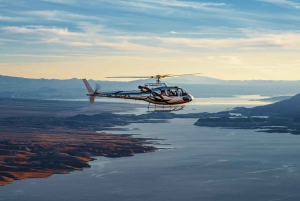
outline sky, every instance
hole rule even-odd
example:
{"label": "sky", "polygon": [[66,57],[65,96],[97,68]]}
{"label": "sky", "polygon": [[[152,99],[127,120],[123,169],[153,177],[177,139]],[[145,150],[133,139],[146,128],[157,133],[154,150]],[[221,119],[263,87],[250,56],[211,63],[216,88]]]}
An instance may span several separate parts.
{"label": "sky", "polygon": [[0,75],[6,75],[33,78],[54,78],[58,79],[79,78],[87,78],[107,81],[106,76],[137,76],[144,75],[201,73],[205,76],[229,80],[249,80],[253,79],[274,80],[300,80],[300,0],[179,0],[95,0],[91,1],[73,0],[0,0]]}

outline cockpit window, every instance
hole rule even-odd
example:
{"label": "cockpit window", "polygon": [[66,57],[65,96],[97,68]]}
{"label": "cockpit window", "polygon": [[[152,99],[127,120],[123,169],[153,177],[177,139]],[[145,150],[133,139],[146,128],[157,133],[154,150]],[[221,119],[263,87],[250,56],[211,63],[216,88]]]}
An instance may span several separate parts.
{"label": "cockpit window", "polygon": [[183,93],[181,88],[178,88],[178,92],[179,96],[182,96],[182,92]]}
{"label": "cockpit window", "polygon": [[178,92],[180,96],[184,96],[188,94],[187,93],[184,89],[180,88],[178,88]]}

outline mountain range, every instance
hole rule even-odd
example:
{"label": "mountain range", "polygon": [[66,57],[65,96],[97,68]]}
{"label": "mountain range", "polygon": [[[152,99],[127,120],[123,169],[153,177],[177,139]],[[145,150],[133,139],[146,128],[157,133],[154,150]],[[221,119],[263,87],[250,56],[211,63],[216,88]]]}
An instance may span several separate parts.
{"label": "mountain range", "polygon": [[[224,80],[202,76],[185,76],[183,77],[177,77],[164,79],[163,81],[167,82],[171,86],[181,86],[191,93],[197,98],[202,97],[218,97],[240,95],[264,95],[269,96],[292,95],[300,93],[300,81],[278,81],[256,80],[248,80],[244,81],[234,80]],[[86,90],[81,79],[76,78],[63,80],[53,79],[35,79],[15,77],[5,76],[0,76],[0,97],[23,98],[54,99],[81,99],[85,98]],[[153,79],[142,79],[144,80],[124,81],[111,81],[89,80],[91,86],[95,86],[96,82],[102,86],[101,91],[108,91],[131,90],[137,89],[139,85],[143,85],[147,83],[155,82]]]}
{"label": "mountain range", "polygon": [[258,106],[253,108],[236,108],[235,112],[244,113],[242,114],[250,115],[254,115],[261,116],[259,115],[270,116],[278,116],[285,117],[300,118],[300,94],[298,94],[286,100],[283,100],[275,103],[262,106]]}

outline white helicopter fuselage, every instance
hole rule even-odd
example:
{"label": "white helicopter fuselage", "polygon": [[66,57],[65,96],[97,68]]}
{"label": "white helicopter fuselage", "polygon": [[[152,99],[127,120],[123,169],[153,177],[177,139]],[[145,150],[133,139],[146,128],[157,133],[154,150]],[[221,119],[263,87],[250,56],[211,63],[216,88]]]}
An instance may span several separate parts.
{"label": "white helicopter fuselage", "polygon": [[191,94],[186,92],[185,90],[180,87],[176,86],[174,87],[170,87],[165,84],[159,84],[162,86],[154,88],[149,88],[149,85],[145,85],[144,87],[140,86],[139,87],[140,90],[127,91],[105,92],[101,92],[93,91],[92,89],[85,79],[83,80],[89,93],[87,96],[90,96],[90,103],[94,102],[95,98],[98,97],[114,98],[123,99],[139,100],[148,102],[149,103],[157,105],[175,105],[184,104],[192,101],[194,98]]}

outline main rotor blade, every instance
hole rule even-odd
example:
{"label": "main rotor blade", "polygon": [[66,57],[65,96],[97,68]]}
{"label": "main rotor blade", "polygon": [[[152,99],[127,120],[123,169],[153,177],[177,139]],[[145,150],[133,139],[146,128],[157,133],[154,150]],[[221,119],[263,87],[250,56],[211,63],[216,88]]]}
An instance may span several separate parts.
{"label": "main rotor blade", "polygon": [[115,77],[105,77],[108,78],[155,78],[155,76],[117,76]]}
{"label": "main rotor blade", "polygon": [[159,76],[162,78],[171,77],[185,76],[190,75],[194,75],[203,74],[201,73],[194,73],[192,74],[184,74],[176,75],[168,74]]}
{"label": "main rotor blade", "polygon": [[159,78],[172,77],[183,76],[192,75],[203,74],[201,73],[194,73],[192,74],[182,74],[178,75],[168,74],[163,75],[147,76],[122,76],[106,77],[107,78]]}

